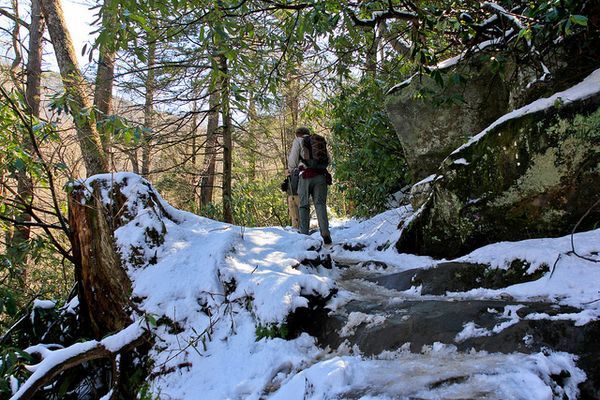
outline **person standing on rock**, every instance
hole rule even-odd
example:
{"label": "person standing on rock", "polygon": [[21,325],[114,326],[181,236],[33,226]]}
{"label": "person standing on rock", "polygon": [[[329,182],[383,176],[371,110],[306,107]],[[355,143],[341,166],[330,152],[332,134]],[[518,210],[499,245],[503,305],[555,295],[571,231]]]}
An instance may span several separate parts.
{"label": "person standing on rock", "polygon": [[296,135],[288,159],[288,170],[291,176],[294,169],[299,171],[298,193],[299,199],[299,225],[300,233],[308,235],[310,219],[310,198],[312,197],[315,208],[320,232],[326,246],[332,243],[329,227],[326,204],[328,188],[328,184],[331,184],[331,176],[327,170],[329,162],[325,139],[321,135],[311,134],[309,128],[301,127],[296,130]]}

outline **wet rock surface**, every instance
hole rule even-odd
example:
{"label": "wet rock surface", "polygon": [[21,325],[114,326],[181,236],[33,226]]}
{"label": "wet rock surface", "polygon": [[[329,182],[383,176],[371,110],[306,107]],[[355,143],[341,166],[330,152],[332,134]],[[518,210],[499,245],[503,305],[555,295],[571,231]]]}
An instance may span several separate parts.
{"label": "wet rock surface", "polygon": [[[466,351],[472,349],[507,353],[517,351],[527,353],[540,351],[544,347],[570,352],[580,351],[583,338],[588,327],[576,327],[572,321],[527,320],[533,315],[544,313],[551,316],[572,313],[577,310],[566,307],[558,307],[545,303],[530,303],[484,300],[461,300],[455,301],[433,300],[408,300],[384,305],[360,301],[352,301],[345,308],[346,315],[336,314],[327,323],[328,329],[322,330],[322,342],[336,348],[345,340],[352,346],[356,344],[365,355],[378,354],[386,350],[396,350],[409,342],[411,351],[418,352],[426,345],[431,345],[436,342],[455,345],[460,350]],[[376,324],[360,323],[348,334],[339,334],[351,313],[360,313],[371,316],[375,315],[384,317],[384,322]],[[478,327],[484,336],[474,336],[461,340],[459,335],[467,323],[472,323]],[[493,332],[499,325],[508,322],[513,324],[498,332]]]}
{"label": "wet rock surface", "polygon": [[544,265],[531,274],[527,274],[529,264],[521,260],[514,260],[508,269],[489,268],[489,265],[458,262],[451,262],[441,263],[432,268],[426,269],[411,269],[397,273],[380,276],[372,279],[372,281],[388,289],[403,291],[414,287],[421,286],[421,295],[443,295],[447,292],[463,292],[479,287],[496,289],[519,283],[536,280],[549,270],[548,266]]}
{"label": "wet rock surface", "polygon": [[448,288],[468,289],[464,282],[455,282],[455,273],[462,268],[469,267],[476,271],[485,270],[485,265],[472,264],[446,263],[435,268],[410,270],[398,273],[370,277],[352,272],[352,267],[346,274],[346,279],[340,281],[341,287],[356,294],[355,299],[333,313],[320,313],[316,322],[311,323],[311,334],[316,336],[321,345],[336,349],[342,345],[360,350],[362,354],[369,356],[403,348],[417,353],[437,342],[455,346],[460,351],[481,351],[507,353],[534,353],[542,351],[562,351],[579,355],[578,366],[586,372],[588,379],[580,388],[582,399],[595,399],[600,397],[600,365],[597,361],[600,354],[600,321],[594,321],[578,326],[573,316],[581,310],[544,301],[516,301],[512,299],[476,299],[418,295],[400,292],[413,287],[415,275],[424,280],[438,273],[437,279],[429,279],[431,290],[436,292],[441,289],[440,281],[449,280],[443,288],[444,293]]}

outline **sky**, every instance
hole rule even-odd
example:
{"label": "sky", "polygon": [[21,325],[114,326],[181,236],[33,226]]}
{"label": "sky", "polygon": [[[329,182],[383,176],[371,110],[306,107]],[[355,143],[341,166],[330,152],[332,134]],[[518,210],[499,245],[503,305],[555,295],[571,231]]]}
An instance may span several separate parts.
{"label": "sky", "polygon": [[[85,43],[93,42],[94,38],[91,33],[95,28],[89,25],[94,21],[94,13],[98,10],[90,10],[89,1],[75,0],[62,0],[62,4],[66,22],[74,43],[76,53],[79,61],[80,67],[84,68],[88,61],[88,56],[80,54]],[[46,44],[44,49],[47,54],[45,57],[45,69],[58,72],[58,69],[51,45]],[[12,45],[5,38],[1,43],[0,53],[4,61],[6,61],[14,56]],[[22,19],[29,21],[30,1],[19,1],[19,14]],[[13,23],[7,17],[0,16],[0,27],[6,29],[12,29]],[[11,10],[10,2],[6,0],[0,0],[0,7]],[[27,37],[27,29],[21,29],[21,38],[26,45]],[[48,37],[47,31],[45,36]]]}
{"label": "sky", "polygon": [[91,43],[94,41],[95,37],[91,35],[91,32],[98,28],[90,26],[94,19],[94,14],[97,10],[89,10],[90,6],[86,4],[91,2],[67,0],[62,1],[66,21],[70,32],[72,36],[76,52],[79,60],[80,66],[82,66],[88,62],[88,55],[82,56],[81,52],[85,43]]}

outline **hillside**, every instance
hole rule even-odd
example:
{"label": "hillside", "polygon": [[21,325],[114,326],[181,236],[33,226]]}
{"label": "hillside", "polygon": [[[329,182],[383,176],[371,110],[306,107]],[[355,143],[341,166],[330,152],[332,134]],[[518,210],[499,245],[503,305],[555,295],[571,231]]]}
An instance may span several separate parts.
{"label": "hillside", "polygon": [[[325,249],[317,235],[305,237],[287,228],[240,228],[172,209],[146,181],[133,174],[121,173],[89,178],[83,185],[101,183],[107,196],[114,184],[128,200],[125,224],[114,232],[117,245],[133,287],[131,297],[137,305],[132,326],[110,340],[125,344],[147,328],[153,338],[149,389],[156,397],[174,399],[207,398],[283,399],[362,398],[472,398],[515,399],[578,398],[579,385],[597,379],[597,349],[564,343],[572,335],[597,333],[600,304],[597,284],[600,280],[597,264],[571,254],[571,237],[532,240],[486,246],[450,263],[481,265],[489,274],[518,272],[517,283],[499,287],[450,287],[440,293],[427,292],[427,277],[420,284],[414,281],[415,271],[441,271],[448,261],[400,254],[390,244],[398,234],[396,226],[414,215],[410,206],[392,210],[368,220],[339,222],[332,230],[337,244]],[[409,320],[416,328],[425,317],[405,312],[403,303],[433,304],[442,313],[446,306],[460,306],[454,316],[462,329],[433,336],[431,327],[425,331],[388,330]],[[33,348],[26,351],[41,354],[44,359],[34,370],[45,371],[80,349],[80,344],[61,350]],[[579,255],[592,256],[599,253],[600,229],[572,236]],[[148,230],[155,228],[164,233],[158,245],[148,241]],[[548,338],[543,326],[562,326],[560,337]],[[408,271],[411,275],[403,288],[393,278]],[[153,206],[145,205],[142,199],[157,198],[159,203]],[[483,303],[484,307],[472,315],[473,302]],[[16,399],[29,386],[27,382],[12,398]],[[334,330],[323,335],[322,328],[336,326]],[[448,316],[437,315],[442,326]]]}

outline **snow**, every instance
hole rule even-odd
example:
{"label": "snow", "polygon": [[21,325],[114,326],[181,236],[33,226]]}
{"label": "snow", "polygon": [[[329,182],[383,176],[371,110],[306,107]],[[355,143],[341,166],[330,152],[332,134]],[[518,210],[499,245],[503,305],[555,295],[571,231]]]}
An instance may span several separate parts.
{"label": "snow", "polygon": [[129,326],[115,334],[109,336],[101,340],[100,345],[109,351],[115,353],[129,344],[132,343],[143,335],[145,331],[145,329],[142,325],[141,321],[130,324]]}
{"label": "snow", "polygon": [[[404,223],[415,214],[410,204],[398,208],[389,210],[366,220],[351,220],[331,227],[333,231],[334,245],[331,251],[331,255],[338,265],[350,265],[362,263],[378,262],[385,263],[388,267],[385,272],[394,272],[414,268],[431,266],[435,262],[429,257],[416,256],[411,254],[398,254],[395,248],[395,244],[400,235],[399,225]],[[350,250],[354,246],[363,247],[358,251]]]}
{"label": "snow", "polygon": [[456,335],[455,340],[458,343],[462,342],[468,339],[476,337],[491,336],[492,333],[486,328],[482,328],[478,326],[473,322],[469,322],[464,325],[463,330]]}
{"label": "snow", "polygon": [[29,317],[32,324],[36,323],[35,322],[36,311],[34,310],[41,309],[46,310],[55,308],[56,302],[51,300],[45,300],[35,299],[33,302],[32,309]]}
{"label": "snow", "polygon": [[371,315],[360,312],[351,312],[348,317],[348,320],[346,324],[340,331],[340,336],[345,337],[353,335],[355,332],[356,328],[363,324],[368,328],[373,326],[380,325],[386,320],[386,317],[382,315]]}
{"label": "snow", "polygon": [[76,315],[78,307],[79,307],[79,297],[75,296],[66,304],[61,308],[61,311],[66,314],[69,314]]}
{"label": "snow", "polygon": [[518,284],[497,290],[491,289],[474,289],[468,292],[454,294],[458,297],[483,298],[494,298],[505,292],[517,300],[538,299],[553,300],[562,304],[591,310],[581,315],[572,317],[581,321],[589,320],[600,312],[600,302],[590,303],[599,298],[598,283],[600,279],[600,269],[596,263],[582,259],[571,253],[571,238],[577,253],[586,256],[592,257],[600,251],[600,230],[578,233],[557,238],[532,239],[516,242],[502,242],[485,246],[455,261],[488,264],[493,268],[507,269],[512,260],[521,260],[531,263],[526,273],[531,273],[543,267],[554,268],[554,273],[547,272],[542,278],[537,280]]}
{"label": "snow", "polygon": [[98,343],[95,341],[87,341],[89,342],[77,343],[67,348],[54,351],[48,352],[42,362],[34,366],[27,367],[34,372],[29,379],[25,382],[13,396],[11,399],[17,399],[36,381],[46,374],[55,366],[67,360],[72,357],[90,350],[96,347]]}
{"label": "snow", "polygon": [[462,342],[470,338],[486,336],[491,336],[499,333],[513,325],[517,324],[521,320],[517,313],[518,310],[524,307],[523,305],[514,305],[512,306],[506,306],[503,312],[502,318],[504,318],[504,321],[496,325],[490,330],[478,326],[473,322],[469,322],[464,325],[463,330],[456,335],[455,340],[458,343]]}
{"label": "snow", "polygon": [[34,373],[31,376],[10,399],[14,400],[19,399],[34,383],[48,373],[55,367],[72,358],[85,353],[96,348],[103,348],[114,353],[119,351],[126,345],[140,338],[145,331],[139,323],[135,322],[123,330],[100,341],[93,340],[74,344],[66,348],[61,348],[53,351],[49,348],[57,345],[44,345],[42,344],[30,347],[24,351],[30,354],[40,354],[42,360],[39,364],[25,367]]}
{"label": "snow", "polygon": [[[554,398],[549,375],[566,369],[571,374],[564,393],[567,398],[574,399],[578,393],[577,384],[585,379],[585,374],[575,366],[573,357],[565,353],[535,354],[531,355],[515,354],[506,355],[481,352],[467,354],[457,352],[455,348],[438,344],[424,350],[422,354],[400,352],[390,359],[389,355],[383,358],[365,359],[359,356],[340,356],[315,364],[296,375],[282,386],[270,399],[275,400],[294,400],[336,398],[406,399],[411,398],[434,399],[467,398],[506,399],[545,399],[560,398],[563,389],[553,387],[560,394]],[[369,394],[362,398],[361,393]]]}
{"label": "snow", "polygon": [[490,39],[482,42],[468,49],[453,57],[447,59],[440,62],[436,65],[428,68],[433,71],[436,70],[444,70],[455,66],[461,61],[468,55],[477,53],[487,48],[503,43],[507,39],[511,37],[514,33],[514,29],[509,29],[504,33],[503,37]]}
{"label": "snow", "polygon": [[600,68],[593,72],[580,83],[564,91],[559,92],[547,98],[542,98],[504,115],[490,125],[481,132],[474,136],[465,144],[454,150],[451,154],[453,155],[481,140],[485,135],[496,127],[510,120],[519,118],[523,116],[547,109],[553,107],[558,103],[563,105],[578,101],[584,100],[600,92]]}
{"label": "snow", "polygon": [[506,18],[510,20],[517,28],[521,30],[525,29],[524,25],[521,22],[516,16],[510,13],[505,9],[501,6],[495,3],[489,2],[484,2],[481,6],[482,8],[487,6],[488,7],[492,9],[496,12],[501,14]]}
{"label": "snow", "polygon": [[101,397],[100,400],[111,400],[111,399],[113,395],[113,389],[110,389],[108,393]]}
{"label": "snow", "polygon": [[415,73],[408,78],[401,82],[402,83],[397,84],[389,89],[386,94],[390,94],[394,92],[398,89],[399,89],[408,85],[412,82],[413,78],[419,74],[417,73]]}
{"label": "snow", "polygon": [[[176,210],[166,203],[146,181],[134,174],[122,173],[89,178],[84,184],[91,190],[90,183],[100,178],[118,184],[122,193],[129,196],[129,214],[115,234],[117,247],[127,266],[138,311],[129,327],[99,342],[91,341],[56,350],[40,344],[27,350],[41,354],[44,360],[33,368],[33,379],[60,361],[98,345],[115,352],[150,329],[155,342],[149,354],[153,361],[149,386],[154,396],[167,399],[309,399],[342,398],[382,399],[415,398],[433,399],[446,398],[530,399],[577,398],[577,385],[587,378],[571,354],[547,351],[536,354],[501,354],[481,352],[459,352],[454,345],[437,343],[423,348],[420,354],[411,353],[409,344],[368,358],[346,344],[337,349],[322,349],[306,332],[293,340],[257,336],[257,328],[284,327],[288,315],[298,308],[307,306],[310,296],[327,297],[337,291],[327,305],[334,311],[358,295],[336,282],[345,271],[358,274],[354,283],[374,291],[388,304],[421,298],[419,287],[402,292],[384,289],[360,277],[434,266],[443,261],[409,254],[399,254],[394,246],[402,229],[416,214],[410,205],[383,212],[373,218],[331,222],[334,246],[324,249],[318,232],[309,237],[285,228],[243,228],[211,220]],[[480,288],[430,299],[497,299],[507,294],[517,301],[545,300],[578,307],[580,311],[552,316],[541,313],[527,315],[529,319],[569,319],[581,324],[600,318],[599,286],[600,268],[569,253],[572,239],[568,237],[497,243],[479,249],[455,261],[483,263],[493,268],[508,268],[515,258],[529,263],[528,274],[552,265],[562,253],[554,273],[546,272],[540,279],[496,290]],[[493,335],[520,321],[515,304],[498,313],[499,322],[489,330],[468,321],[455,339],[458,344],[472,337]],[[385,322],[386,315],[351,312],[340,334],[350,336],[360,327],[375,327]],[[580,254],[592,257],[600,251],[600,230],[574,234],[575,247]],[[149,226],[164,234],[163,243],[149,242],[145,232]],[[310,265],[327,256],[334,260],[332,271]],[[561,388],[550,378],[563,372],[569,374]],[[103,204],[110,204],[110,186],[102,187]],[[153,198],[160,207],[151,207],[138,197]],[[16,393],[22,392],[28,381]]]}
{"label": "snow", "polygon": [[431,174],[420,181],[414,184],[413,187],[418,186],[429,183],[441,178],[441,176],[437,174]]}
{"label": "snow", "polygon": [[55,307],[56,303],[55,301],[49,300],[45,300],[35,299],[33,303],[33,308],[36,309],[52,309]]}
{"label": "snow", "polygon": [[9,377],[11,392],[13,394],[17,392],[19,388],[19,380],[12,375]]}

